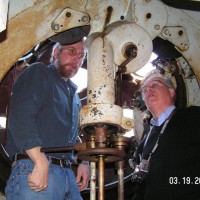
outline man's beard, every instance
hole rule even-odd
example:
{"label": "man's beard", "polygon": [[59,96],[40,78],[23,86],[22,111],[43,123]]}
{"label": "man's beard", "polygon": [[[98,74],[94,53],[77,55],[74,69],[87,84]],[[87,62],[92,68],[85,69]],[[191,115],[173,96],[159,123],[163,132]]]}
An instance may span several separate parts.
{"label": "man's beard", "polygon": [[71,78],[75,76],[78,70],[75,71],[71,70],[65,70],[65,71],[61,69],[62,70],[59,70],[60,75],[64,78],[68,79]]}
{"label": "man's beard", "polygon": [[[65,64],[63,65],[58,62],[57,64],[56,62],[56,67],[59,73],[64,79],[68,79],[74,77],[78,71],[78,69],[77,64]],[[65,67],[69,67],[72,66],[76,66],[76,69],[72,70],[68,69],[69,70],[65,70]]]}

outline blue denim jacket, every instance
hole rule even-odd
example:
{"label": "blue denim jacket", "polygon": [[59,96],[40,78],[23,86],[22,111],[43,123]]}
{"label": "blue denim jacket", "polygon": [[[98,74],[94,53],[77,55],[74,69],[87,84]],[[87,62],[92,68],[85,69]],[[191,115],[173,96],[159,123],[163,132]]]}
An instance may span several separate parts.
{"label": "blue denim jacket", "polygon": [[[45,64],[37,62],[31,65],[20,74],[13,88],[10,106],[8,122],[8,129],[6,149],[11,160],[15,153],[25,153],[25,150],[33,148],[37,146],[46,147],[52,147],[71,146],[76,143],[76,139],[79,133],[78,127],[79,111],[81,104],[78,96],[76,92],[77,87],[71,80],[65,81],[61,78],[58,72],[53,65],[46,66]],[[73,160],[73,153],[65,152],[67,153],[54,153],[48,154],[56,157]]]}

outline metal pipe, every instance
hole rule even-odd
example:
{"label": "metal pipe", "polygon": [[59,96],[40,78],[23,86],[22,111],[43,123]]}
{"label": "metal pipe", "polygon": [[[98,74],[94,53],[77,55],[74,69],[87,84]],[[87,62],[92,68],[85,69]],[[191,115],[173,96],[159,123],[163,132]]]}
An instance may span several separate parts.
{"label": "metal pipe", "polygon": [[41,148],[40,151],[43,152],[49,153],[50,152],[65,152],[75,150],[79,151],[81,150],[85,150],[86,148],[86,143],[81,143],[77,144],[73,145],[75,146],[71,146],[55,147],[49,147]]}
{"label": "metal pipe", "polygon": [[98,159],[98,170],[99,168],[98,173],[99,171],[98,176],[98,200],[104,200],[105,195],[104,180],[104,156],[102,155],[100,155]]}
{"label": "metal pipe", "polygon": [[[90,200],[96,200],[96,163],[94,162],[90,162],[91,175],[90,182]],[[87,145],[91,148],[95,148],[95,136],[93,135],[89,137],[90,139],[89,145]]]}
{"label": "metal pipe", "polygon": [[107,41],[106,43],[102,37],[98,37],[90,42],[89,41],[88,54],[88,64],[87,62],[88,68],[87,67],[88,74],[87,99],[87,103],[90,104],[114,104],[115,99],[114,88],[114,83],[113,54],[113,50],[111,46]]}
{"label": "metal pipe", "polygon": [[96,164],[95,162],[91,162],[90,165],[91,169],[91,173],[90,186],[90,200],[96,200]]}
{"label": "metal pipe", "polygon": [[124,200],[124,169],[123,168],[119,168],[118,171],[118,200]]}
{"label": "metal pipe", "polygon": [[[125,164],[125,160],[121,160],[121,161],[115,163],[116,165],[118,176],[118,200],[124,200],[124,174]],[[111,138],[111,142],[114,148],[115,147],[116,147],[121,150],[125,151],[126,147],[128,147],[128,143],[130,139],[125,137],[120,137],[120,136],[118,137],[113,137]]]}

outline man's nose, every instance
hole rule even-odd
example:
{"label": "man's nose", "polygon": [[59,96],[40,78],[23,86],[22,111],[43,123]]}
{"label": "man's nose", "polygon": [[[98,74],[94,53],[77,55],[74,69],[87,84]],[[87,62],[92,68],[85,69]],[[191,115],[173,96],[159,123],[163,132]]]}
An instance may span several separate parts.
{"label": "man's nose", "polygon": [[77,56],[79,55],[75,55],[74,57],[73,55],[73,61],[76,62],[80,60],[81,59]]}
{"label": "man's nose", "polygon": [[77,54],[73,56],[73,60],[76,61],[81,61],[81,59],[82,59],[78,53]]}

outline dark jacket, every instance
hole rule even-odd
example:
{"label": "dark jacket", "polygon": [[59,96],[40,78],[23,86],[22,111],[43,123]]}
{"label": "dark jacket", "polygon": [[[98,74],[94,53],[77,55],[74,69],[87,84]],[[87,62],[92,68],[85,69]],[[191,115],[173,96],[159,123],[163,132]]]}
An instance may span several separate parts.
{"label": "dark jacket", "polygon": [[[200,107],[195,106],[191,106],[191,107],[184,109],[176,111],[170,120],[170,121],[159,141],[159,144],[150,161],[150,169],[147,177],[145,181],[141,184],[136,184],[134,196],[133,200],[199,200],[200,198]],[[142,141],[137,150],[137,155],[142,154],[145,149],[143,149],[144,141]],[[146,148],[151,145],[147,143]],[[158,131],[162,128],[160,127]]]}

